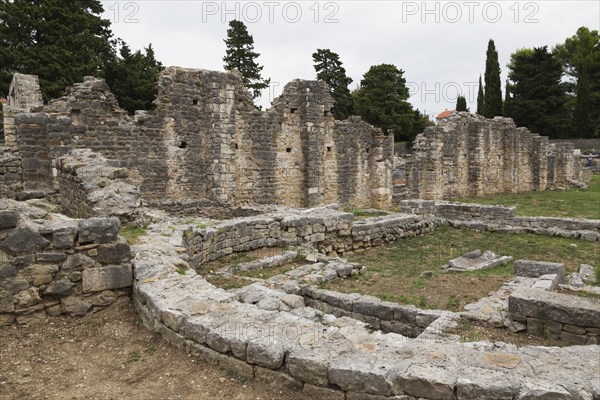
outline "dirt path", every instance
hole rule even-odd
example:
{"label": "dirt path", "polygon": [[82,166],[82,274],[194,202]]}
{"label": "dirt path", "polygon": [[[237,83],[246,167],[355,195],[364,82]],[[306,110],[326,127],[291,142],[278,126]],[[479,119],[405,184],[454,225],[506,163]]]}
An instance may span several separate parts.
{"label": "dirt path", "polygon": [[124,298],[111,307],[80,319],[64,317],[49,318],[47,322],[27,327],[0,327],[0,399],[126,399],[130,400],[195,399],[261,400],[305,400],[300,393],[286,392],[259,381],[246,382],[190,356],[183,351],[169,345],[143,327],[128,298]]}

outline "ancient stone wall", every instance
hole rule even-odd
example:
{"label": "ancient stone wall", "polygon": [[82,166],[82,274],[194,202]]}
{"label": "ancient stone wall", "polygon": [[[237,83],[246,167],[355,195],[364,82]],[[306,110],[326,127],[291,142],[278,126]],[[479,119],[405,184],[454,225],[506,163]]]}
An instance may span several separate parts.
{"label": "ancient stone wall", "polygon": [[90,218],[96,216],[108,217],[113,216],[118,218],[123,222],[132,221],[141,216],[142,201],[137,187],[132,184],[129,178],[129,171],[125,168],[117,167],[99,153],[95,153],[88,149],[76,149],[61,157],[57,161],[59,194],[62,212],[74,218]]}
{"label": "ancient stone wall", "polygon": [[112,304],[119,296],[129,294],[128,289],[132,284],[131,252],[126,242],[117,236],[120,226],[119,220],[115,218],[96,218],[80,220],[73,220],[57,214],[52,214],[28,205],[4,199],[0,203],[0,325],[9,325],[14,322],[25,323],[51,315],[67,314],[73,316],[82,316],[92,309]]}
{"label": "ancient stone wall", "polygon": [[572,144],[566,143],[549,144],[548,138],[529,131],[525,128],[517,128],[512,119],[499,117],[488,119],[464,112],[453,114],[434,127],[429,127],[415,139],[413,150],[413,155],[398,165],[395,176],[404,178],[396,183],[395,198],[449,199],[463,197],[545,190],[549,188],[564,187],[581,182],[588,183],[591,175],[582,171],[575,157]]}
{"label": "ancient stone wall", "polygon": [[54,161],[72,149],[88,148],[135,171],[141,193],[152,202],[166,199],[209,199],[230,205],[279,204],[301,207],[337,202],[348,206],[385,208],[391,205],[392,138],[355,117],[344,121],[335,121],[330,112],[333,102],[328,89],[322,82],[295,80],[285,87],[283,95],[274,101],[273,107],[264,112],[256,110],[239,74],[170,67],[159,78],[155,111],[138,111],[133,118],[120,108],[103,80],[90,77],[68,89],[64,97],[50,101],[48,105],[15,112],[14,118],[16,146],[22,159],[24,192],[49,192],[53,190]]}
{"label": "ancient stone wall", "polygon": [[329,208],[317,208],[283,214],[278,213],[226,221],[214,227],[199,229],[189,228],[185,233],[185,241],[191,265],[195,267],[212,260],[234,253],[268,247],[310,244],[323,253],[342,254],[347,251],[381,245],[402,238],[411,237],[433,231],[438,224],[435,220],[414,215],[394,214],[361,221],[352,221],[352,214]]}

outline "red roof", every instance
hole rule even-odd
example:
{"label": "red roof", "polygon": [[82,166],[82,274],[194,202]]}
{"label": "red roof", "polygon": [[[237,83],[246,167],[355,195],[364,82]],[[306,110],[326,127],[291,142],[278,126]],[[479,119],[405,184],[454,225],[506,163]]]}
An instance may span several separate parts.
{"label": "red roof", "polygon": [[456,111],[454,110],[446,110],[440,113],[440,114],[436,116],[436,119],[440,119],[445,118],[449,116]]}

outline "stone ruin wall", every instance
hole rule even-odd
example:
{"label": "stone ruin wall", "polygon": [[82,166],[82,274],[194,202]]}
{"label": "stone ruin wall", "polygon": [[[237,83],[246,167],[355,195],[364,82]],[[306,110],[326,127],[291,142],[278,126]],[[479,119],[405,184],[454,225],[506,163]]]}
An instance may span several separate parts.
{"label": "stone ruin wall", "polygon": [[396,199],[409,198],[436,199],[453,199],[463,197],[546,190],[551,188],[589,182],[591,175],[590,171],[581,167],[580,163],[575,157],[573,145],[568,143],[549,144],[548,138],[531,132],[525,128],[518,128],[510,118],[497,117],[493,119],[488,119],[467,113],[455,113],[435,127],[430,127],[417,137],[414,143],[414,151],[412,156],[397,163],[396,180]]}
{"label": "stone ruin wall", "polygon": [[[24,168],[13,175],[2,174],[2,196],[23,198],[38,197],[56,190],[56,159],[73,149],[88,148],[132,170],[131,177],[146,199],[158,202],[166,198],[207,199],[235,206],[258,204],[281,204],[298,208],[336,202],[346,206],[386,208],[391,205],[391,180],[393,139],[356,117],[343,121],[335,121],[330,111],[333,101],[326,86],[320,82],[296,80],[287,85],[282,96],[275,100],[273,107],[264,112],[256,110],[239,74],[170,67],[159,78],[155,112],[138,111],[132,118],[121,108],[103,80],[90,77],[68,89],[65,96],[42,106],[36,102],[25,102],[20,109],[11,98],[5,108],[5,122],[15,119],[12,148]],[[9,152],[3,152],[1,171],[19,162],[8,158]],[[26,75],[16,75],[15,81],[35,79]]]}

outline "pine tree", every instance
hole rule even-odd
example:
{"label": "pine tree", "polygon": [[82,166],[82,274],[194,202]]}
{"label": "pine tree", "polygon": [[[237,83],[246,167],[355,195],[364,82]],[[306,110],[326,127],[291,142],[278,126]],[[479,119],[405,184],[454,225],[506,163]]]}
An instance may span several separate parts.
{"label": "pine tree", "polygon": [[561,84],[562,72],[562,65],[545,46],[540,48],[528,49],[521,49],[511,55],[511,60],[509,67],[510,89],[512,96],[510,103],[509,113],[517,125],[526,127],[532,131],[553,138],[568,136],[570,121],[569,115],[565,106],[567,100],[564,85]]}
{"label": "pine tree", "polygon": [[317,79],[321,80],[328,84],[331,90],[332,97],[336,101],[332,111],[335,118],[341,120],[345,119],[354,113],[353,99],[347,86],[354,81],[346,75],[346,71],[339,58],[339,55],[328,49],[317,49],[317,52],[313,53],[314,68],[317,74]]}
{"label": "pine tree", "polygon": [[502,99],[500,73],[500,68],[498,60],[498,54],[495,48],[494,41],[490,39],[488,43],[488,48],[486,54],[486,66],[484,75],[485,89],[483,111],[483,115],[487,118],[491,118],[502,115]]}
{"label": "pine tree", "polygon": [[152,103],[157,95],[157,88],[156,84],[159,74],[164,68],[162,64],[155,59],[154,51],[151,44],[145,49],[143,54],[139,49],[133,53],[126,44],[123,44],[120,50],[120,57],[115,59],[107,65],[106,76],[107,83],[117,98],[121,107],[133,114],[135,110],[148,110],[152,108]]}
{"label": "pine tree", "polygon": [[111,40],[110,21],[100,17],[103,11],[102,2],[95,0],[46,1],[32,0],[0,0],[0,96],[6,95],[14,72],[38,75],[44,99],[55,98],[62,95],[66,86],[83,80],[86,75],[102,76],[105,63],[114,56]]}
{"label": "pine tree", "polygon": [[373,65],[364,75],[359,88],[353,93],[357,113],[366,121],[380,128],[384,131],[393,130],[396,140],[412,140],[416,134],[413,129],[413,124],[415,117],[412,107],[408,101],[409,94],[405,79],[403,75],[404,71],[400,70],[395,66],[390,64]]}
{"label": "pine tree", "polygon": [[576,100],[573,118],[573,123],[574,133],[576,137],[580,137],[589,138],[594,136],[594,126],[592,120],[592,115],[590,89],[590,84],[586,67],[582,68],[577,81],[576,92]]}
{"label": "pine tree", "polygon": [[254,100],[261,96],[260,92],[269,86],[270,79],[263,79],[261,75],[263,68],[255,60],[261,55],[254,51],[254,39],[248,32],[244,22],[233,20],[229,22],[229,28],[227,31],[227,37],[224,41],[226,45],[226,54],[223,58],[225,70],[237,69],[242,75],[245,86],[252,90]]}
{"label": "pine tree", "polygon": [[479,81],[478,91],[477,100],[477,114],[482,115],[483,115],[483,111],[485,102],[484,88],[483,88],[481,75],[480,74]]}
{"label": "pine tree", "polygon": [[466,98],[463,96],[461,95],[457,97],[456,111],[469,111],[469,108],[468,110],[467,105]]}
{"label": "pine tree", "polygon": [[[590,30],[586,27],[580,27],[575,35],[566,39],[564,43],[555,47],[554,52],[562,64],[565,72],[572,79],[566,84],[568,91],[568,97],[567,108],[572,111],[573,119],[574,135],[591,137],[600,135],[600,36],[598,30]],[[580,100],[580,96],[585,98]]]}

